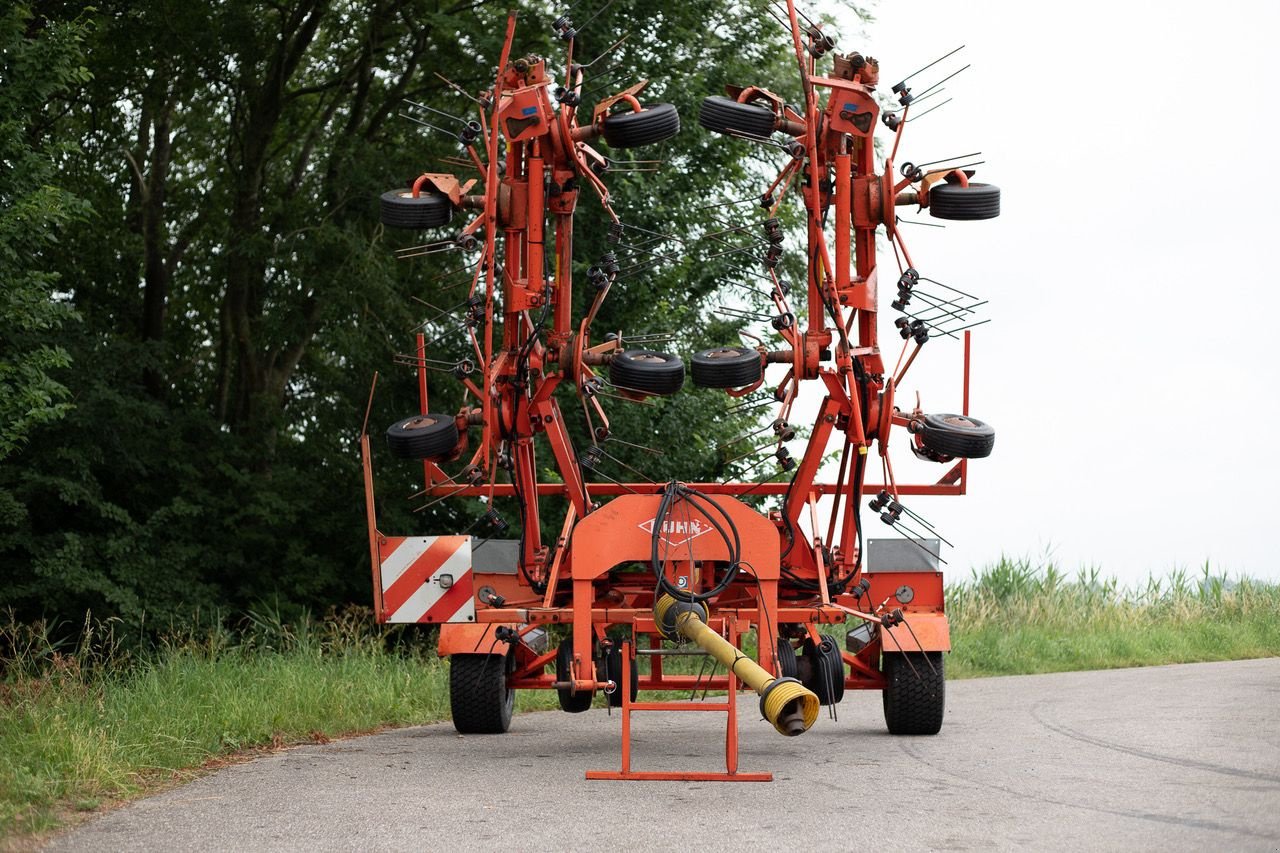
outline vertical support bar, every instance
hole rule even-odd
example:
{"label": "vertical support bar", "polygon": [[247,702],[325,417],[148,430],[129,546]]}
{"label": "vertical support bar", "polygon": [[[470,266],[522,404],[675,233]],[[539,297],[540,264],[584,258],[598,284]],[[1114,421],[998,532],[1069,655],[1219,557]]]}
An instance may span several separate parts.
{"label": "vertical support bar", "polygon": [[[729,667],[727,675],[727,697],[726,758],[726,770],[728,774],[736,774],[738,766],[738,728],[736,704],[737,695],[737,678],[733,667]],[[735,617],[729,614],[726,618],[726,627],[729,640],[735,647],[739,647],[740,635]]]}
{"label": "vertical support bar", "polygon": [[370,552],[373,589],[373,599],[376,621],[380,623],[384,621],[384,615],[380,566],[379,535],[376,525],[376,510],[371,463],[370,446],[367,431],[361,434],[360,442],[366,507],[366,520]]}
{"label": "vertical support bar", "polygon": [[526,286],[530,291],[541,292],[545,287],[544,241],[544,196],[545,192],[544,165],[539,144],[536,139],[532,144],[526,167],[527,177],[527,238],[525,247],[526,253]]}
{"label": "vertical support bar", "polygon": [[[963,393],[962,414],[967,417],[970,410],[970,369],[971,347],[971,330],[966,330],[964,334],[964,370]],[[960,494],[967,494],[967,474],[968,458],[962,458],[960,462],[961,469],[960,486]]]}
{"label": "vertical support bar", "polygon": [[841,153],[835,157],[835,206],[836,210],[835,223],[835,283],[838,291],[843,292],[850,286],[851,204],[852,181],[851,174],[851,156],[847,153]]}
{"label": "vertical support bar", "polygon": [[[427,371],[425,365],[425,333],[419,332],[416,336],[416,351],[418,362],[417,368],[418,376],[418,384],[420,400],[420,414],[424,415],[428,413],[429,406],[427,376]],[[423,466],[424,488],[430,488],[435,482],[432,471],[434,464],[427,460],[423,460]]]}
{"label": "vertical support bar", "polygon": [[631,682],[630,672],[634,663],[631,659],[631,641],[623,640],[621,645],[622,667],[622,682],[617,688],[622,691],[622,774],[630,773],[631,767],[631,731],[630,727],[631,719],[631,699],[629,686]]}

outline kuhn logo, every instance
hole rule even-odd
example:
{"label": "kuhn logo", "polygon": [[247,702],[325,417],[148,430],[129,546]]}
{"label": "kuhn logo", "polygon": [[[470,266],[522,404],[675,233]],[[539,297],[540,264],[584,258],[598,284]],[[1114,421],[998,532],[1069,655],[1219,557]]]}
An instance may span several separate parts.
{"label": "kuhn logo", "polygon": [[[710,524],[697,520],[666,520],[661,524],[660,535],[661,540],[671,547],[681,546],[704,534],[709,532],[713,529]],[[655,520],[650,520],[639,524],[640,528],[651,534],[654,530]]]}

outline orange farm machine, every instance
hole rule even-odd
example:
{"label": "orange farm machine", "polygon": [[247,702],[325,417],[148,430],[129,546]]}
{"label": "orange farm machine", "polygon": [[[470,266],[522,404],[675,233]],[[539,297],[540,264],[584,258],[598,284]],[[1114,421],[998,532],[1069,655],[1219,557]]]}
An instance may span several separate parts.
{"label": "orange farm machine", "polygon": [[[999,189],[972,181],[968,166],[893,164],[914,105],[939,87],[913,94],[906,78],[878,100],[879,64],[869,56],[836,53],[834,40],[789,1],[774,8],[793,41],[804,100],[794,104],[761,87],[733,88],[703,101],[698,118],[703,129],[776,147],[784,164],[756,201],[763,214],[755,256],[769,289],[775,345],[725,345],[690,357],[692,383],[742,397],[763,390],[775,415],[760,426],[775,439],[774,462],[791,477],[757,482],[596,482],[610,427],[605,401],[677,394],[685,383],[685,359],[613,333],[593,342],[593,321],[619,274],[619,259],[609,251],[586,271],[587,310],[573,312],[573,217],[581,193],[596,197],[608,215],[611,243],[624,232],[604,180],[609,162],[592,143],[625,149],[666,141],[681,129],[674,106],[642,102],[644,80],[588,107],[582,104],[587,66],[573,62],[576,30],[567,16],[553,24],[569,54],[560,77],[539,56],[511,57],[516,18],[510,15],[496,80],[473,100],[477,115],[457,132],[471,176],[431,173],[382,196],[382,221],[391,228],[430,229],[465,222],[447,239],[403,254],[448,248],[477,256],[463,322],[472,352],[452,372],[465,388],[464,405],[454,414],[431,411],[426,371],[438,366],[419,333],[415,352],[398,359],[417,369],[421,410],[387,429],[391,454],[423,464],[423,504],[465,496],[487,500],[494,534],[506,525],[492,508],[495,497],[513,497],[521,512],[519,540],[452,535],[394,535],[378,530],[367,419],[361,439],[374,599],[380,622],[438,624],[438,653],[449,659],[453,722],[461,733],[503,733],[510,726],[516,689],[554,689],[565,712],[586,712],[600,693],[622,716],[622,769],[588,772],[588,778],[762,780],[770,774],[738,771],[735,692],[744,685],[758,693],[760,713],[781,735],[801,735],[849,689],[882,690],[887,727],[895,734],[936,734],[944,716],[944,659],[950,640],[938,565],[867,566],[861,504],[887,524],[916,534],[912,545],[928,552],[932,527],[901,503],[904,496],[964,494],[968,459],[989,455],[995,442],[992,428],[968,415],[969,334],[976,301],[964,294],[929,295],[902,239],[896,207],[912,205],[942,219],[977,220],[999,215]],[[728,715],[724,772],[640,772],[631,767],[630,722],[634,711],[722,710]],[[932,414],[896,405],[895,393],[923,345],[940,334],[964,341],[964,405],[959,414]],[[788,195],[804,200],[807,288],[794,295],[776,270],[787,238],[776,214]],[[896,483],[888,450],[893,431],[904,430],[914,455],[942,465],[940,478],[926,484]],[[876,334],[880,294],[889,289],[902,348],[889,371]],[[798,400],[807,382],[820,393],[803,454],[793,458],[785,444],[797,439]],[[543,538],[540,506],[553,496],[568,502],[557,537]],[[689,674],[668,660],[680,654],[709,655],[716,663],[711,676]],[[704,701],[639,701],[638,691],[697,691]],[[589,444],[575,448],[564,420],[569,413],[587,420]],[[886,275],[876,261],[878,233],[893,249],[894,273]],[[549,448],[557,477],[540,476],[534,440]],[[879,174],[873,136],[883,126],[892,136]],[[571,388],[581,407],[562,411],[556,391]],[[755,659],[741,651],[743,636],[754,632]],[[867,467],[879,469],[880,484],[866,484]],[[769,495],[777,508],[756,508]]]}

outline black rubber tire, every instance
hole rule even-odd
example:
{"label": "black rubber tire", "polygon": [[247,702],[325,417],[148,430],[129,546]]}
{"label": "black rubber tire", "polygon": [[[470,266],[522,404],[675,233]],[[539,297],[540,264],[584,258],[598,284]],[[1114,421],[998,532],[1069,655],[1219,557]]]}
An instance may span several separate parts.
{"label": "black rubber tire", "polygon": [[989,425],[971,417],[953,414],[929,414],[924,417],[921,438],[925,447],[937,453],[956,458],[986,458],[993,451],[995,440],[995,430]]}
{"label": "black rubber tire", "polygon": [[699,110],[699,124],[704,128],[713,132],[732,135],[740,134],[754,137],[767,138],[772,135],[775,125],[775,115],[771,109],[754,104],[740,103],[730,98],[722,96],[711,96],[704,99]]}
{"label": "black rubber tire", "polygon": [[610,383],[621,389],[661,396],[673,395],[683,387],[685,373],[685,365],[678,355],[646,350],[627,350],[614,354],[609,366]]}
{"label": "black rubber tire", "polygon": [[606,116],[602,123],[604,141],[613,148],[631,148],[660,142],[675,136],[681,127],[678,113],[674,105],[668,103],[645,105],[640,112],[624,112]]}
{"label": "black rubber tire", "polygon": [[806,638],[801,652],[809,661],[809,666],[803,668],[806,672],[807,678],[802,678],[802,683],[816,694],[821,705],[830,705],[839,703],[843,697],[845,689],[845,672],[839,646],[832,636],[820,635],[822,644],[815,644],[811,638]]}
{"label": "black rubber tire", "polygon": [[958,184],[940,183],[929,190],[929,210],[932,217],[947,220],[982,220],[995,218],[1000,215],[1000,191],[997,186],[980,183],[971,183],[966,187]]}
{"label": "black rubber tire", "polygon": [[792,678],[798,678],[799,671],[798,666],[798,660],[794,649],[786,638],[779,637],[777,641],[777,651],[779,662],[779,671],[775,674],[779,677]]}
{"label": "black rubber tire", "polygon": [[[570,713],[581,713],[591,709],[594,693],[574,693],[566,688],[557,688],[557,694],[561,709]],[[573,653],[572,642],[572,635],[563,640],[557,650],[556,663],[556,680],[568,680],[570,676],[570,665]]]}
{"label": "black rubber tire", "polygon": [[440,193],[422,192],[417,198],[413,198],[411,189],[398,189],[383,193],[381,197],[380,216],[381,222],[388,227],[417,230],[441,226],[449,223],[452,217],[453,205],[448,197]]}
{"label": "black rubber tire", "polygon": [[[620,686],[611,693],[606,694],[608,705],[612,707],[621,707],[623,703],[623,692],[621,687],[622,675],[622,657],[621,648],[617,645],[613,645],[607,652],[605,658],[606,677]],[[634,703],[638,694],[638,672],[637,661],[633,661],[630,670],[630,701]]]}
{"label": "black rubber tire", "polygon": [[416,415],[400,420],[388,428],[386,435],[392,454],[400,458],[440,460],[451,455],[459,441],[459,433],[454,416],[430,413],[425,415]]}
{"label": "black rubber tire", "polygon": [[883,704],[885,720],[890,733],[896,735],[931,735],[939,733],[943,720],[945,701],[945,666],[943,653],[936,652],[884,653],[882,657],[882,672],[886,681],[883,693]]}
{"label": "black rubber tire", "polygon": [[450,697],[451,713],[455,729],[462,734],[501,734],[508,731],[513,714],[515,690],[508,686],[508,674],[513,669],[514,657],[510,655],[484,654],[455,654],[450,656]]}
{"label": "black rubber tire", "polygon": [[759,381],[764,370],[759,351],[743,346],[713,348],[695,353],[690,362],[690,372],[693,383],[701,388],[732,389],[749,386]]}

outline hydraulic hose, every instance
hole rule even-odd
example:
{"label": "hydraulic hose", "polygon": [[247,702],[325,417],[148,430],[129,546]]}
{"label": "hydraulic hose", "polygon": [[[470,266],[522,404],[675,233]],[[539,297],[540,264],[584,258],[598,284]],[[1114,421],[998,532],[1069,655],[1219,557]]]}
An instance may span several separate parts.
{"label": "hydraulic hose", "polygon": [[774,677],[708,626],[708,612],[704,603],[682,601],[664,593],[654,606],[655,623],[667,639],[682,637],[695,643],[722,664],[760,696],[761,713],[779,733],[788,736],[796,736],[808,730],[819,716],[819,698],[794,678]]}

